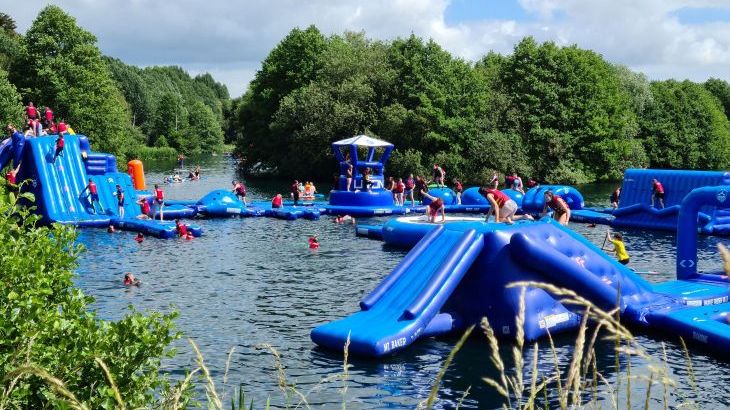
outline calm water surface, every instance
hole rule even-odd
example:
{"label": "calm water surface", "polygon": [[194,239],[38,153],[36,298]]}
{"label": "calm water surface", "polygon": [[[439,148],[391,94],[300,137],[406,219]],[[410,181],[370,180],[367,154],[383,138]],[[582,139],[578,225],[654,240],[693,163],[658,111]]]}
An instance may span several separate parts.
{"label": "calm water surface", "polygon": [[[80,241],[89,248],[81,258],[76,284],[97,300],[94,306],[104,318],[116,319],[124,315],[130,305],[140,310],[179,311],[178,328],[199,345],[221,391],[229,396],[240,383],[260,406],[270,397],[276,407],[286,404],[277,385],[274,358],[267,352],[255,347],[266,342],[280,351],[288,380],[307,396],[312,408],[338,408],[342,400],[341,382],[320,384],[322,379],[342,372],[342,354],[317,349],[308,335],[312,327],[357,311],[359,299],[379,282],[406,255],[404,251],[384,246],[381,242],[356,238],[351,225],[334,225],[328,217],[317,221],[288,221],[260,218],[195,221],[204,228],[204,236],[193,241],[148,239],[138,246],[131,233],[108,234],[101,230],[81,230]],[[425,339],[398,355],[376,361],[353,358],[346,395],[349,408],[413,408],[428,395],[432,382],[456,338]],[[480,381],[482,377],[493,375],[487,343],[480,337],[470,339],[443,378],[438,408],[453,408],[470,385],[470,392],[464,401],[463,408],[495,408],[501,404],[493,390]],[[699,389],[689,388],[686,361],[679,345],[667,341],[668,367],[680,382],[679,395],[701,402],[705,408],[730,406],[730,365],[694,348],[692,358]],[[656,282],[674,278],[674,235],[623,230],[634,269],[660,273],[644,275],[649,281]],[[204,179],[165,187],[170,199],[196,199],[215,188],[229,188],[235,174],[233,161],[223,156],[201,160]],[[194,356],[185,340],[178,342],[179,355],[165,362],[166,369],[179,377],[194,366]],[[287,192],[287,182],[249,181],[249,196],[268,199],[277,192]],[[717,238],[702,237],[700,241],[702,269],[718,269],[720,265],[714,251]],[[591,185],[580,188],[590,205],[608,205],[607,196],[613,186]],[[568,364],[574,340],[566,334],[556,339],[559,360]],[[572,224],[572,228],[601,245],[606,227],[589,228],[586,224]],[[662,355],[661,338],[641,334],[642,345],[658,359]],[[132,271],[145,282],[141,288],[126,289],[121,283],[123,271]],[[598,365],[606,379],[614,379],[617,371],[611,358]],[[553,371],[548,349],[540,348],[542,374]],[[308,234],[319,234],[321,249],[312,252],[307,246]],[[164,173],[147,170],[148,184],[162,181]],[[228,351],[234,347],[227,382],[222,382]],[[632,388],[632,396],[643,398],[645,386]],[[152,164],[160,170],[172,168],[172,164]],[[609,350],[611,346],[601,345],[598,350]]]}

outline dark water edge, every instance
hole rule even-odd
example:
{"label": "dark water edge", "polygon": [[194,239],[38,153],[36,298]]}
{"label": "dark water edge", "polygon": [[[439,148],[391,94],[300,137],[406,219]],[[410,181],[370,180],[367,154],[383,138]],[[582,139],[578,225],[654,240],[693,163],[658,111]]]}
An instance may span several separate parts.
{"label": "dark water edge", "polygon": [[[138,246],[131,233],[108,234],[101,230],[81,230],[80,239],[89,248],[80,260],[76,284],[97,301],[93,306],[104,318],[117,319],[123,315],[130,304],[139,310],[179,311],[178,328],[199,345],[221,393],[230,396],[240,383],[261,407],[269,396],[276,407],[287,403],[278,387],[273,355],[255,346],[267,342],[280,352],[288,380],[306,395],[312,408],[339,408],[343,399],[341,381],[319,384],[322,379],[342,372],[342,353],[319,350],[308,337],[312,327],[357,311],[359,298],[374,287],[404,257],[405,251],[384,246],[381,242],[356,238],[351,225],[334,225],[328,217],[317,221],[283,221],[264,218],[195,221],[205,229],[204,236],[192,242],[150,239]],[[423,340],[401,354],[380,360],[352,358],[346,397],[349,409],[370,408],[415,408],[427,395],[443,361],[458,336]],[[472,386],[462,408],[494,409],[502,405],[497,394],[480,379],[494,374],[486,341],[478,335],[468,340],[443,379],[437,408],[453,408],[466,389]],[[695,348],[691,352],[698,389],[689,387],[687,364],[681,347],[674,341],[665,342],[669,372],[679,379],[678,394],[669,395],[672,404],[690,397],[706,409],[730,405],[730,392],[723,387],[730,381],[730,365]],[[660,271],[645,278],[655,283],[674,278],[674,238],[673,234],[623,230],[634,268],[640,271]],[[233,159],[223,156],[187,160],[190,167],[200,164],[203,169],[203,180],[164,187],[169,198],[196,199],[215,188],[229,188],[236,175]],[[176,344],[180,353],[163,364],[176,378],[195,367],[193,354],[184,338]],[[288,192],[289,180],[247,180],[250,196],[266,200],[277,192]],[[608,194],[616,184],[592,184],[579,187],[589,205],[608,206]],[[600,343],[598,368],[610,382],[627,367],[624,360],[618,370],[609,354],[612,344]],[[718,238],[700,237],[700,269],[720,268],[714,249]],[[558,359],[565,367],[570,361],[575,335],[559,335],[555,340]],[[639,334],[638,339],[654,358],[662,359],[662,335]],[[158,182],[175,166],[175,161],[147,165],[147,184]],[[604,240],[605,228],[573,223],[572,228],[599,244]],[[547,375],[554,370],[547,341],[539,342],[540,374]],[[123,271],[132,271],[145,282],[141,288],[126,289],[120,284]],[[317,251],[308,250],[306,236],[316,232],[323,246]],[[644,401],[645,383],[632,386],[632,402]],[[222,381],[229,349],[233,348],[227,384]],[[655,385],[651,407],[660,407],[661,389]],[[320,190],[328,190],[327,182],[319,182]],[[505,361],[510,357],[509,346],[505,347]],[[631,367],[635,370],[642,362],[637,359]],[[374,218],[371,222],[382,223],[383,219]],[[530,346],[525,355],[531,358]]]}

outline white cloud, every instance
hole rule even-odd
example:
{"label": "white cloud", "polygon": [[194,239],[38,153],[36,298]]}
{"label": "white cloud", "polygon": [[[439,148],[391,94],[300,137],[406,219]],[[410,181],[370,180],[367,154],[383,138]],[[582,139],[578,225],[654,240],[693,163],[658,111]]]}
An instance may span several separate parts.
{"label": "white cloud", "polygon": [[[97,35],[102,51],[130,63],[141,65],[175,64],[195,72],[208,71],[229,86],[232,95],[241,94],[271,48],[295,26],[304,27],[314,23],[326,34],[363,30],[372,38],[389,39],[414,34],[432,38],[457,55],[474,61],[490,50],[508,53],[523,36],[532,35],[541,40],[549,40],[596,50],[612,62],[622,63],[643,71],[651,78],[687,78],[703,80],[711,76],[730,79],[730,21],[704,24],[683,24],[673,13],[684,7],[729,7],[726,0],[516,0],[533,17],[527,21],[503,20],[477,20],[448,24],[444,17],[449,0],[307,0],[248,0],[244,2],[179,0],[170,2],[135,0],[51,0],[77,18],[79,23]],[[11,1],[2,8],[16,19],[21,30],[28,27],[39,10],[47,4],[48,0]]]}

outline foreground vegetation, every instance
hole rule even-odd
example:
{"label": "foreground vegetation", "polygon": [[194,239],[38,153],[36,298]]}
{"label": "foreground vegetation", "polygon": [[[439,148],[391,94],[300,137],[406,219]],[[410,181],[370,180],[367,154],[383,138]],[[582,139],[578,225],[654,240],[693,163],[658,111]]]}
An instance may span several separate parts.
{"label": "foreground vegetation", "polygon": [[[41,11],[25,35],[17,34],[15,23],[10,16],[0,13],[0,122],[22,124],[23,106],[32,101],[39,107],[51,106],[57,119],[65,119],[75,130],[88,136],[95,150],[113,153],[128,158],[146,154],[155,156],[174,153],[196,154],[221,151],[224,141],[224,130],[231,103],[226,87],[216,82],[208,73],[194,78],[178,67],[152,67],[141,69],[102,55],[96,44],[95,36],[77,25],[75,19],[56,6],[47,6]],[[164,148],[156,152],[142,149],[146,146]]]}
{"label": "foreground vegetation", "polygon": [[597,52],[524,38],[509,56],[489,53],[474,64],[454,57],[432,40],[426,41],[415,36],[386,42],[369,40],[364,33],[348,33],[326,37],[314,26],[304,29],[294,29],[269,53],[238,107],[238,152],[246,157],[248,170],[271,169],[283,176],[329,179],[335,168],[328,148],[331,141],[362,133],[378,136],[397,146],[388,171],[401,177],[411,172],[424,174],[434,162],[444,166],[449,176],[478,183],[494,169],[501,172],[516,171],[545,182],[577,183],[618,179],[626,167],[663,167],[698,169],[723,169],[730,165],[730,84],[714,79],[702,84],[685,81],[648,81],[644,75],[606,61]]}

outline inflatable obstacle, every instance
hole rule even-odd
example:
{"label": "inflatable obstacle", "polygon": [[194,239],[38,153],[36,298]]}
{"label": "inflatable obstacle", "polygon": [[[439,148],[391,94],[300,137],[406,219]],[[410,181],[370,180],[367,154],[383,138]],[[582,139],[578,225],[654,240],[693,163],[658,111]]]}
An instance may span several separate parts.
{"label": "inflatable obstacle", "polygon": [[[652,285],[579,234],[549,219],[536,222],[518,222],[512,225],[463,220],[437,224],[419,224],[402,220],[389,231],[404,238],[409,230],[412,238],[421,236],[403,260],[386,278],[359,302],[360,310],[347,317],[315,327],[311,333],[312,340],[323,347],[341,350],[349,337],[351,353],[375,357],[394,353],[423,338],[461,330],[486,316],[494,329],[500,330],[500,336],[515,337],[521,289],[508,287],[510,283],[521,281],[543,282],[570,289],[605,310],[618,306],[623,320],[635,326],[650,328],[675,336],[679,335],[726,354],[730,341],[730,325],[727,320],[730,310],[728,278],[720,273],[697,273],[697,215],[704,206],[721,206],[727,199],[728,191],[721,186],[697,189],[687,196],[682,204],[678,235],[677,280]],[[581,314],[540,288],[526,288],[524,334],[528,341],[578,327]],[[386,242],[389,232],[387,223],[382,230]]]}

